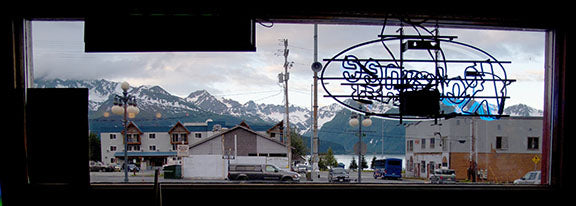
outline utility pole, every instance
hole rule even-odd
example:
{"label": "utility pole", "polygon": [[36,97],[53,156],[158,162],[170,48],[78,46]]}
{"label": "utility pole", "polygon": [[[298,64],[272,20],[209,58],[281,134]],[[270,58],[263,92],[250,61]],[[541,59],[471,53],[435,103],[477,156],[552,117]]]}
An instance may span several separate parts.
{"label": "utility pole", "polygon": [[476,182],[477,178],[476,179],[477,171],[477,162],[478,158],[477,149],[477,144],[475,126],[475,119],[474,117],[470,117],[470,129],[471,143],[469,159],[470,159],[469,172],[470,178],[472,182]]}
{"label": "utility pole", "polygon": [[286,139],[288,161],[288,169],[291,170],[292,166],[292,161],[291,155],[292,157],[291,146],[290,130],[289,115],[289,111],[288,90],[288,85],[289,75],[288,68],[292,66],[292,63],[288,62],[289,49],[288,48],[288,41],[287,39],[283,39],[284,49],[283,55],[285,60],[284,65],[284,73],[283,78],[284,82],[285,102],[285,119],[284,136]]}
{"label": "utility pole", "polygon": [[322,67],[321,63],[318,62],[318,25],[314,23],[314,61],[311,67],[314,73],[313,80],[313,132],[311,149],[312,151],[312,170],[311,175],[314,180],[319,175],[315,172],[318,170],[318,164],[319,160],[318,153],[318,116],[318,72],[321,71]]}

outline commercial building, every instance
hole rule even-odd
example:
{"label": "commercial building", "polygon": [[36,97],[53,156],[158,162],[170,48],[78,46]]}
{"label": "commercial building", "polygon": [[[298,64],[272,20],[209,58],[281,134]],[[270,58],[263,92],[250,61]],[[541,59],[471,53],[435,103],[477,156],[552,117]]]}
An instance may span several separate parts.
{"label": "commercial building", "polygon": [[434,121],[423,121],[410,124],[406,127],[406,170],[405,177],[413,177],[428,178],[433,170],[442,167],[450,168],[455,170],[457,180],[472,180],[475,174],[478,181],[503,182],[510,182],[521,177],[529,171],[540,170],[542,147],[542,117],[504,117],[498,120],[486,121],[476,117],[458,117],[440,121],[436,125]]}

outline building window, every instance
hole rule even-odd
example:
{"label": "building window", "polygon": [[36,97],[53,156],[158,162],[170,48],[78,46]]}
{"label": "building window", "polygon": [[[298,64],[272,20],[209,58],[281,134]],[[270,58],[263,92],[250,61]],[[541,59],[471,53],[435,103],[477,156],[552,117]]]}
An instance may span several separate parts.
{"label": "building window", "polygon": [[128,151],[140,151],[140,145],[128,145]]}
{"label": "building window", "polygon": [[116,151],[117,149],[117,147],[115,146],[110,146],[110,151]]}
{"label": "building window", "polygon": [[116,139],[116,134],[110,134],[109,138],[110,136],[110,139]]}
{"label": "building window", "polygon": [[426,171],[426,162],[425,161],[421,161],[421,163],[420,168],[421,166],[420,171],[421,173]]}
{"label": "building window", "polygon": [[539,137],[528,137],[528,140],[527,149],[531,150],[535,150],[539,149]]}
{"label": "building window", "polygon": [[202,138],[202,133],[195,133],[195,138]]}
{"label": "building window", "polygon": [[426,149],[426,139],[422,138],[424,139],[421,139],[421,149]]}
{"label": "building window", "polygon": [[149,139],[155,139],[155,135],[156,134],[153,133],[149,134]]}
{"label": "building window", "polygon": [[431,138],[430,141],[430,149],[434,149],[435,147],[435,138]]}
{"label": "building window", "polygon": [[412,152],[413,152],[413,140],[409,140],[407,144],[407,151]]}
{"label": "building window", "polygon": [[149,148],[149,150],[154,151],[156,150],[156,146],[154,145],[150,145]]}
{"label": "building window", "polygon": [[127,139],[128,143],[138,143],[139,141],[139,134],[127,134]]}
{"label": "building window", "polygon": [[187,142],[187,134],[185,133],[173,133],[171,139],[172,143],[176,143]]}
{"label": "building window", "polygon": [[447,145],[448,143],[446,137],[442,137],[441,142],[440,141],[441,145],[440,146],[442,147],[442,151],[448,151],[448,147]]}
{"label": "building window", "polygon": [[496,138],[496,149],[499,149],[504,150],[508,149],[508,137],[498,136]]}

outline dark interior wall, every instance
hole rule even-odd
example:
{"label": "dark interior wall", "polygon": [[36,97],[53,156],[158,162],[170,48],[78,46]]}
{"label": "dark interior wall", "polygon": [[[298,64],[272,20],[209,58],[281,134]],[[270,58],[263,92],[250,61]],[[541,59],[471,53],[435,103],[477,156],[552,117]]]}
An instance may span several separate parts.
{"label": "dark interior wall", "polygon": [[65,89],[61,88],[30,88],[27,92],[26,119],[26,135],[27,157],[29,176],[29,180],[31,184],[65,184],[75,187],[80,187],[84,188],[88,187],[89,182],[88,165],[88,123],[88,89],[84,88]]}

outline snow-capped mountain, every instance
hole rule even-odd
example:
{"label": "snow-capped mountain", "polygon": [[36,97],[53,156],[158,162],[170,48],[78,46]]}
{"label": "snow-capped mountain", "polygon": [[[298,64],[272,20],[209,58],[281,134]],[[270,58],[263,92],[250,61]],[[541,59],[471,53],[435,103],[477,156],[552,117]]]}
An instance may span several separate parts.
{"label": "snow-capped mountain", "polygon": [[[197,116],[208,116],[212,114],[231,116],[251,121],[264,122],[273,125],[284,119],[285,108],[283,105],[263,104],[258,104],[253,101],[249,101],[243,104],[231,99],[223,98],[214,96],[205,90],[200,90],[192,92],[185,99],[171,94],[159,86],[151,86],[146,85],[142,86],[129,88],[129,94],[136,96],[138,106],[141,112],[137,117],[145,119],[155,118],[158,113],[164,118],[193,114]],[[92,119],[99,118],[105,115],[113,105],[113,99],[115,94],[121,95],[123,93],[119,82],[114,82],[106,80],[63,80],[59,79],[49,80],[44,80],[40,79],[35,81],[35,87],[40,88],[88,88],[89,92],[89,117]],[[297,127],[302,134],[309,130],[311,126],[311,113],[309,109],[295,106],[290,106],[290,119],[291,125]],[[319,108],[319,127],[332,119],[341,108],[336,104]]]}
{"label": "snow-capped mountain", "polygon": [[[185,99],[171,94],[159,86],[140,86],[130,88],[129,93],[135,96],[141,112],[137,118],[148,119],[157,118],[157,114],[161,114],[161,118],[167,118],[186,115],[194,116],[199,119],[217,115],[228,116],[255,122],[262,122],[269,125],[273,125],[284,119],[285,108],[283,105],[259,104],[253,101],[249,101],[243,104],[231,99],[214,96],[204,89],[192,92]],[[103,117],[113,105],[113,98],[115,94],[122,94],[120,83],[106,80],[63,80],[59,79],[45,80],[35,80],[35,87],[42,88],[89,88],[89,118],[94,119]],[[312,125],[311,111],[307,108],[290,106],[290,125],[297,127],[301,134],[309,133]],[[318,124],[319,128],[332,121],[337,115],[343,111],[344,107],[337,103],[318,108]],[[513,116],[542,116],[543,112],[523,104],[506,107],[503,113]],[[365,108],[371,111],[383,112],[392,109],[391,105],[385,104],[374,104]],[[348,105],[354,105],[350,99]]]}
{"label": "snow-capped mountain", "polygon": [[89,111],[93,112],[98,110],[103,103],[109,100],[110,96],[114,94],[121,94],[122,90],[120,87],[120,83],[103,80],[64,80],[58,79],[50,80],[36,79],[34,83],[34,87],[39,88],[89,88]]}
{"label": "snow-capped mountain", "polygon": [[504,109],[504,114],[512,116],[543,116],[543,111],[531,107],[524,104],[516,104],[518,105],[513,105],[508,107]]}
{"label": "snow-capped mountain", "polygon": [[[178,114],[184,114],[192,112],[197,112],[201,111],[194,105],[177,96],[175,96],[158,86],[141,86],[137,87],[130,87],[128,92],[136,97],[138,106],[141,112],[138,116],[141,118],[146,118],[155,117],[157,113],[166,116],[172,116]],[[121,83],[104,80],[67,80],[56,79],[52,80],[35,80],[35,87],[40,88],[88,88],[89,92],[89,118],[101,118],[106,112],[110,112],[110,109],[113,105],[113,101],[114,95],[122,95]]]}
{"label": "snow-capped mountain", "polygon": [[[136,96],[137,102],[141,112],[136,118],[139,124],[152,126],[173,125],[175,121],[204,121],[208,119],[221,119],[232,126],[244,120],[268,128],[284,119],[284,105],[260,104],[253,101],[249,101],[243,104],[234,100],[215,96],[204,90],[193,91],[185,99],[171,94],[159,86],[139,86],[128,89],[130,94]],[[91,131],[119,126],[120,115],[109,115],[113,102],[114,95],[122,95],[121,83],[104,80],[35,80],[35,87],[42,88],[89,88],[89,114]],[[352,111],[337,103],[329,105],[319,108],[318,113],[319,136],[325,148],[330,147],[339,153],[350,152],[356,142],[353,130],[349,127],[348,122]],[[381,151],[383,142],[388,146],[386,152],[393,153],[401,153],[405,147],[403,139],[398,137],[404,137],[404,128],[393,120],[386,120],[374,119],[373,125],[366,130],[375,134],[381,132],[391,137],[387,139],[377,135],[367,135],[365,141],[370,142],[369,152]],[[291,125],[297,127],[301,134],[305,134],[308,143],[312,125],[311,112],[308,108],[290,106],[290,119]],[[542,116],[542,111],[535,109],[523,104],[508,106],[504,111],[505,114],[513,116]],[[366,105],[365,109],[374,112],[385,112],[394,108],[388,104],[375,103],[371,105]],[[352,100],[345,100],[348,105],[359,106]]]}
{"label": "snow-capped mountain", "polygon": [[[285,111],[285,106],[281,105],[265,104],[258,104],[253,101],[249,101],[243,104],[231,99],[216,97],[205,90],[197,90],[199,91],[192,92],[185,100],[193,104],[203,110],[213,112],[217,114],[226,114],[239,117],[248,118],[258,118],[267,122],[276,123],[281,121],[284,119]],[[311,112],[309,109],[295,106],[290,106],[290,123],[299,129],[301,133],[304,133],[310,129],[311,125]],[[328,121],[330,121],[341,108],[336,104],[320,108],[319,117],[319,126]]]}

